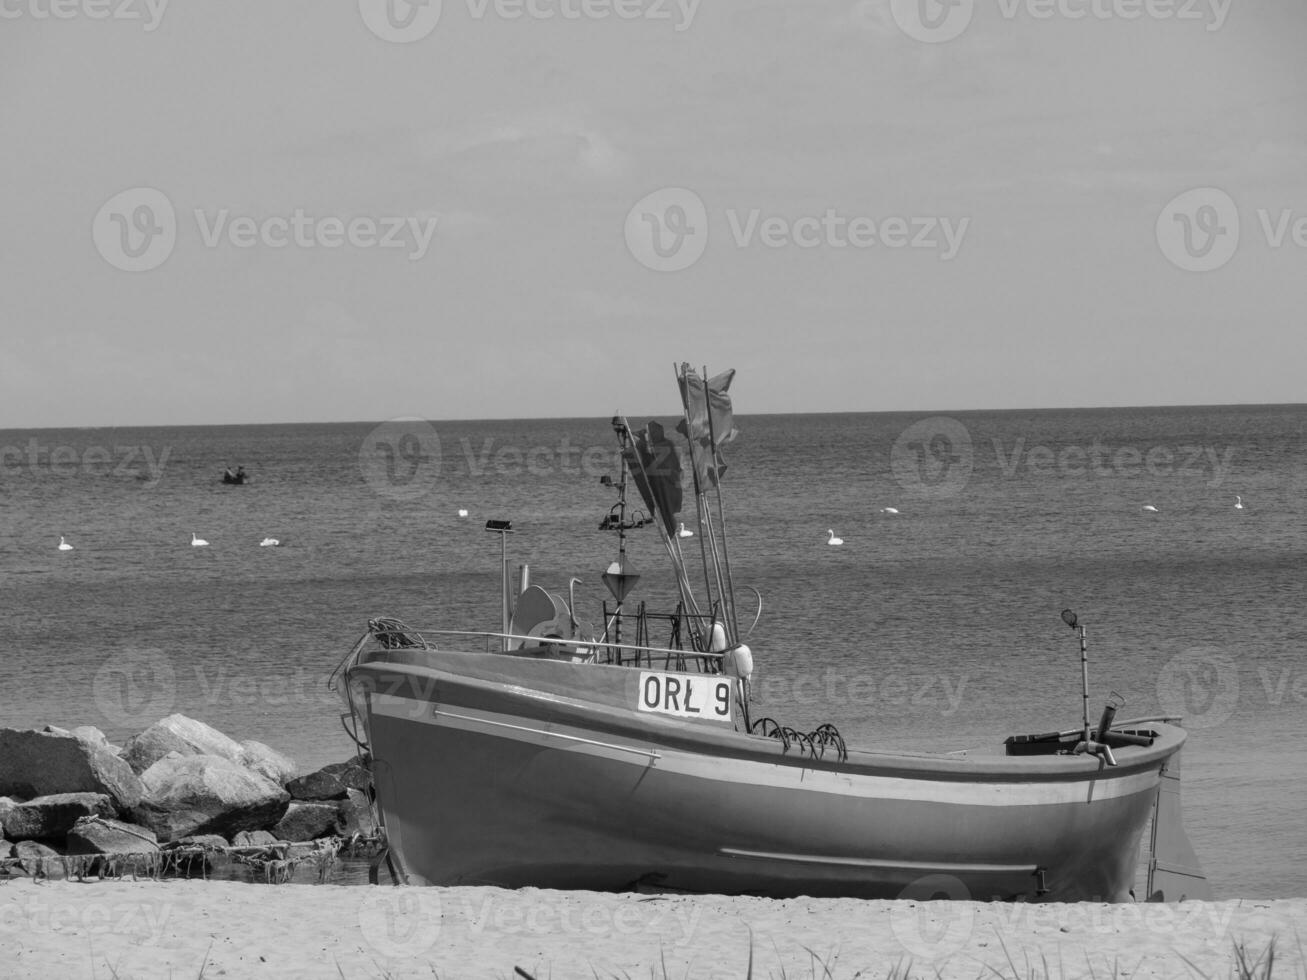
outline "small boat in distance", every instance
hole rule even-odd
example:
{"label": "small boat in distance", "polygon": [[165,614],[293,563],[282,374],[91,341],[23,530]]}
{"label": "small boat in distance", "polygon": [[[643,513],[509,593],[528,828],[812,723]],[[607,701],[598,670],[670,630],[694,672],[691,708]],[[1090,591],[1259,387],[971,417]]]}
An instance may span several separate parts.
{"label": "small boat in distance", "polygon": [[[705,380],[684,364],[678,373],[702,550],[703,594],[690,586],[701,556],[687,562],[677,538],[683,479],[677,449],[657,421],[636,432],[623,417],[612,419],[620,448],[621,476],[600,480],[620,495],[601,528],[618,532],[618,556],[602,577],[611,594],[591,626],[578,611],[571,582],[563,595],[529,584],[525,565],[514,595],[503,551],[512,522],[489,520],[486,531],[501,534],[501,622],[499,630],[414,629],[393,618],[374,618],[331,677],[346,709],[343,720],[373,770],[377,812],[395,879],[410,884],[609,890],[663,890],[768,896],[1123,902],[1131,900],[1141,840],[1152,819],[1148,898],[1210,898],[1210,890],[1181,825],[1178,758],[1187,736],[1172,717],[1117,721],[1114,701],[1091,726],[1084,626],[1069,609],[1061,616],[1080,638],[1083,717],[1062,731],[1033,732],[1012,724],[976,752],[938,754],[849,747],[833,723],[802,731],[778,721],[789,707],[780,703],[758,718],[750,688],[754,656],[739,630],[721,516],[722,444],[734,435],[728,373]],[[626,505],[627,483],[634,483],[675,573],[679,600],[673,612],[655,613],[627,599],[638,578],[627,561],[625,534],[638,528]]]}
{"label": "small boat in distance", "polygon": [[244,470],[243,466],[238,466],[234,473],[228,466],[222,475],[221,482],[226,485],[245,485],[249,480],[248,474]]}

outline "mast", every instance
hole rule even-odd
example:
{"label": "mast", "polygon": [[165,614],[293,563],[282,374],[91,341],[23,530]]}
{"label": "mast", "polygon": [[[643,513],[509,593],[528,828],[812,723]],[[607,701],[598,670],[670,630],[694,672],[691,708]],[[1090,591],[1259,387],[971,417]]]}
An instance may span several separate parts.
{"label": "mast", "polygon": [[[715,472],[714,486],[716,491],[718,511],[721,528],[723,559],[726,576],[726,584],[722,592],[726,613],[729,618],[731,629],[731,643],[740,643],[738,623],[736,616],[733,585],[730,568],[728,542],[725,525],[724,505],[720,488],[720,474]],[[716,464],[716,452],[717,442],[714,427],[706,365],[703,365],[701,382],[703,386],[705,402],[708,406],[707,416],[709,431],[709,438],[714,467]],[[716,541],[714,537],[714,558]]]}

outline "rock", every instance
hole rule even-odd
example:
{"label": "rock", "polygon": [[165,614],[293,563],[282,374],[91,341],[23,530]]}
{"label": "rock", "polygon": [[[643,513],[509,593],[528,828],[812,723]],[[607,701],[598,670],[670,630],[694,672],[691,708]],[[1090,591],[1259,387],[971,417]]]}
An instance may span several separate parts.
{"label": "rock", "polygon": [[86,725],[72,729],[69,733],[82,740],[95,744],[99,744],[108,747],[109,745],[107,737],[101,730],[94,726]]}
{"label": "rock", "polygon": [[278,838],[273,834],[264,830],[244,831],[236,834],[232,839],[232,847],[238,847],[269,846],[278,843]]}
{"label": "rock", "polygon": [[68,854],[111,854],[134,855],[158,853],[159,847],[155,834],[147,828],[112,819],[93,817],[79,818],[66,836],[66,849]]}
{"label": "rock", "polygon": [[178,713],[169,716],[156,723],[152,728],[162,728],[171,732],[192,747],[197,754],[222,756],[232,761],[240,761],[241,746],[223,733],[202,722]]}
{"label": "rock", "polygon": [[347,837],[357,834],[370,837],[377,833],[377,827],[367,794],[360,790],[350,789],[346,799],[336,802],[339,814],[340,835]]}
{"label": "rock", "polygon": [[335,836],[338,831],[338,808],[335,804],[292,801],[281,819],[272,829],[272,834],[279,840],[293,842],[305,842],[328,836]]}
{"label": "rock", "polygon": [[66,793],[92,792],[108,795],[119,812],[127,811],[139,804],[143,791],[141,783],[129,765],[107,747],[66,734],[0,728],[0,795],[14,795],[27,798]]}
{"label": "rock", "polygon": [[123,748],[122,757],[139,776],[161,759],[170,755],[183,756],[200,754],[194,747],[170,730],[156,725],[128,739]]}
{"label": "rock", "polygon": [[294,799],[311,801],[345,799],[349,789],[367,790],[372,782],[370,769],[354,758],[340,763],[330,764],[315,772],[288,782],[285,787]]}
{"label": "rock", "polygon": [[157,762],[141,776],[147,795],[133,813],[135,820],[155,831],[162,842],[196,834],[214,833],[229,837],[243,830],[263,829],[277,822],[283,815],[290,797],[282,787],[229,759],[211,755],[168,757]]}
{"label": "rock", "polygon": [[51,840],[63,838],[81,818],[92,816],[112,818],[118,816],[109,797],[103,794],[89,793],[66,793],[39,797],[5,810],[2,817],[4,833],[8,838],[16,840]]}
{"label": "rock", "polygon": [[236,762],[241,762],[242,746],[225,734],[206,724],[179,713],[175,713],[157,722],[130,739],[124,748],[124,755],[137,772],[143,772],[171,751],[182,755],[217,755]]}
{"label": "rock", "polygon": [[227,862],[227,840],[216,833],[188,836],[163,844],[161,848],[165,873],[189,878],[206,877],[211,874],[216,866]]}
{"label": "rock", "polygon": [[175,850],[181,848],[189,848],[198,847],[207,850],[215,850],[224,851],[228,846],[228,840],[219,834],[202,834],[183,837],[163,845],[163,850]]}
{"label": "rock", "polygon": [[34,841],[19,841],[14,846],[14,857],[18,859],[22,868],[34,877],[64,878],[65,874],[63,863],[58,851],[42,843]]}
{"label": "rock", "polygon": [[262,743],[251,740],[240,742],[241,752],[239,761],[248,768],[264,776],[279,785],[284,785],[295,777],[297,767],[293,760]]}

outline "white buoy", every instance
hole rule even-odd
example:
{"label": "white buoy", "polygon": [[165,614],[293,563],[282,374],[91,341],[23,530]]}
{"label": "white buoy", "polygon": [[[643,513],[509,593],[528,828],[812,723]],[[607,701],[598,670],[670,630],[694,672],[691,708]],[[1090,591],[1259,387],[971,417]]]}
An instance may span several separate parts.
{"label": "white buoy", "polygon": [[260,543],[260,547],[275,547],[280,546],[280,542],[278,539],[270,537],[265,537]]}
{"label": "white buoy", "polygon": [[678,524],[677,536],[681,538],[686,538],[694,536],[694,532],[687,530],[683,522]]}
{"label": "white buoy", "polygon": [[724,628],[722,624],[718,622],[713,622],[710,632],[709,647],[709,651],[717,653],[723,652],[726,648],[726,636]]}
{"label": "white buoy", "polygon": [[464,508],[460,508],[457,513],[459,517],[468,517],[468,510]]}
{"label": "white buoy", "polygon": [[729,676],[738,677],[746,681],[750,678],[754,668],[753,660],[750,648],[745,644],[739,644],[725,653],[723,660],[723,670]]}
{"label": "white buoy", "polygon": [[844,542],[842,538],[836,536],[833,529],[828,529],[828,539],[827,544],[829,545],[836,546],[843,545]]}
{"label": "white buoy", "polygon": [[194,547],[202,547],[210,545],[207,540],[199,538],[193,531],[191,545]]}
{"label": "white buoy", "polygon": [[65,538],[61,536],[59,541],[58,550],[63,551],[68,551],[73,550],[73,546],[66,542]]}

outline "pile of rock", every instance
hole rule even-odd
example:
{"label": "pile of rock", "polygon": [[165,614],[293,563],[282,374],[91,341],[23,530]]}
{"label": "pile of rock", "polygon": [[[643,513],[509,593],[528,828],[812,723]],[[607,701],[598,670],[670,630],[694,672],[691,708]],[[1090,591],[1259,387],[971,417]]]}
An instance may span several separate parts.
{"label": "pile of rock", "polygon": [[81,855],[146,857],[178,853],[270,850],[285,857],[284,845],[328,839],[376,837],[376,829],[369,801],[371,774],[366,764],[353,759],[298,778],[293,761],[258,741],[237,742],[208,725],[176,713],[114,747],[97,728],[22,730],[0,728],[0,867],[44,868],[50,859]]}

